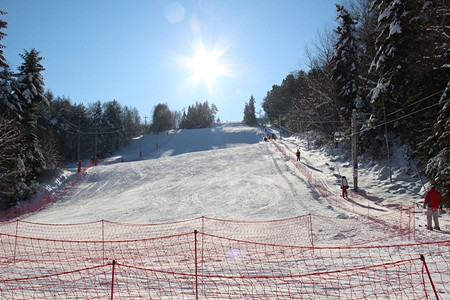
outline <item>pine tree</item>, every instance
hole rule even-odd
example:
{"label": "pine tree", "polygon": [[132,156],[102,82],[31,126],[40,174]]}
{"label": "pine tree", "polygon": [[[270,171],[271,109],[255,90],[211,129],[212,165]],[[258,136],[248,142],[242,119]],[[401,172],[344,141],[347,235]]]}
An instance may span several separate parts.
{"label": "pine tree", "polygon": [[19,73],[17,79],[13,84],[13,91],[12,100],[18,109],[17,112],[20,116],[20,130],[23,136],[23,144],[25,151],[24,163],[27,173],[25,182],[29,184],[33,184],[36,178],[45,166],[45,162],[41,151],[36,133],[37,127],[37,118],[36,113],[38,108],[41,104],[48,105],[48,101],[44,95],[44,79],[41,72],[45,70],[41,63],[42,58],[36,48],[29,51],[25,51],[21,56],[24,61],[18,69]]}
{"label": "pine tree", "polygon": [[0,118],[0,183],[0,208],[12,207],[27,196],[29,191],[25,178],[27,173],[25,168],[23,159],[24,155],[24,149],[21,144],[22,138],[22,134],[18,129],[15,119],[6,120],[5,118]]}
{"label": "pine tree", "polygon": [[[4,56],[3,51],[3,50],[5,47],[4,45],[0,43],[0,68],[8,68],[8,65]],[[0,42],[6,35],[2,30],[5,28],[7,28],[7,22],[1,19],[0,20]],[[5,14],[7,13],[1,10],[0,11],[0,16]]]}
{"label": "pine tree", "polygon": [[450,82],[449,80],[447,87],[442,95],[440,102],[441,109],[437,121],[434,126],[434,135],[428,138],[422,146],[427,148],[431,158],[428,160],[425,172],[430,181],[435,182],[442,193],[442,194],[448,198],[450,197]]}
{"label": "pine tree", "polygon": [[215,119],[215,116],[218,110],[215,104],[209,105],[208,100],[203,103],[196,102],[195,106],[193,105],[189,106],[187,114],[184,111],[180,124],[180,128],[187,129],[202,128],[206,128],[211,126]]}
{"label": "pine tree", "polygon": [[244,123],[249,126],[253,126],[257,125],[257,121],[255,113],[255,100],[253,96],[253,94],[250,98],[249,102],[245,104],[244,113]]}
{"label": "pine tree", "polygon": [[[413,113],[429,104],[419,100],[433,93],[427,86],[433,86],[431,78],[427,74],[427,70],[421,57],[427,32],[423,26],[425,18],[421,8],[425,1],[392,1],[374,0],[374,6],[379,13],[377,30],[379,34],[376,40],[376,54],[369,70],[378,76],[378,81],[370,96],[379,120],[384,120],[384,110],[387,118],[389,131],[401,135],[402,139],[414,145],[425,136],[430,133],[435,112],[427,111],[421,115],[421,124],[416,124],[417,116]],[[398,119],[402,120],[399,122],[391,122]]]}
{"label": "pine tree", "polygon": [[[11,88],[12,74],[7,63],[3,53],[4,45],[0,43],[0,110],[2,114],[1,118],[6,118],[11,117],[13,106],[10,102]],[[0,42],[6,35],[2,30],[7,27],[7,22],[1,19],[0,20]],[[6,13],[4,11],[0,10],[0,15],[5,15]]]}
{"label": "pine tree", "polygon": [[362,108],[362,101],[358,91],[358,74],[357,47],[357,43],[355,39],[355,27],[356,23],[351,16],[343,6],[336,5],[338,16],[339,24],[336,30],[336,33],[338,37],[335,47],[335,52],[331,62],[332,66],[332,78],[336,86],[338,104],[341,109],[341,117],[344,119],[350,119],[353,108]]}
{"label": "pine tree", "polygon": [[105,152],[111,152],[115,151],[119,149],[123,140],[123,131],[122,108],[119,102],[115,100],[111,101],[103,104],[102,127],[104,144],[103,145],[104,148],[102,150]]}

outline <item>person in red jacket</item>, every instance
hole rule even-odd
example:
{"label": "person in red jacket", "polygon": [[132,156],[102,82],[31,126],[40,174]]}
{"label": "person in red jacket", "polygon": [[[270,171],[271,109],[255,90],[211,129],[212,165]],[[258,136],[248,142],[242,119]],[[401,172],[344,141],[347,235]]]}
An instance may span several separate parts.
{"label": "person in red jacket", "polygon": [[300,161],[300,151],[298,148],[296,153],[297,161]]}
{"label": "person in red jacket", "polygon": [[348,194],[347,190],[349,187],[348,182],[345,176],[343,176],[341,177],[341,181],[342,197],[344,198],[348,198]]}
{"label": "person in red jacket", "polygon": [[436,189],[434,184],[433,183],[428,191],[425,196],[425,200],[423,206],[424,208],[428,207],[427,212],[427,229],[432,230],[433,230],[432,223],[432,218],[434,221],[435,226],[434,229],[440,230],[438,216],[438,209],[443,207],[442,206],[442,196]]}

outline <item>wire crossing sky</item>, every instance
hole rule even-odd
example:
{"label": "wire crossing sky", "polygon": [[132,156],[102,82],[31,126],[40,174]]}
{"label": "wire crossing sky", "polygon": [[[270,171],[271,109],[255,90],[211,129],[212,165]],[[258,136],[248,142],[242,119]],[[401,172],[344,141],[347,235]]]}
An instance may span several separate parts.
{"label": "wire crossing sky", "polygon": [[152,115],[153,109],[158,103],[167,103],[170,109],[179,111],[198,102],[215,103],[219,110],[217,116],[223,121],[238,121],[243,119],[244,106],[253,94],[255,98],[257,115],[264,97],[274,84],[280,84],[290,72],[307,69],[306,46],[311,48],[318,34],[335,26],[336,0],[244,0],[151,1],[137,0],[90,0],[70,1],[48,0],[33,1],[19,0],[1,0],[0,9],[8,13],[2,17],[9,25],[4,31],[7,35],[1,42],[5,45],[4,54],[12,70],[16,71],[22,62],[20,56],[24,51],[36,48],[44,59],[42,63],[46,69],[43,73],[46,86],[56,96],[64,96],[71,99],[72,103],[88,104],[99,100],[103,102],[117,100],[121,105],[138,108],[142,118]]}

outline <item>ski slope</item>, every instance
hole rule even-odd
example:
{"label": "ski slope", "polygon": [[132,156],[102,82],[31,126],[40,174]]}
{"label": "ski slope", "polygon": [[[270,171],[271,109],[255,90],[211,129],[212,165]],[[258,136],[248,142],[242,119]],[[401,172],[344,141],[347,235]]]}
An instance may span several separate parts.
{"label": "ski slope", "polygon": [[[139,223],[146,224],[179,221],[203,216],[234,220],[275,220],[310,214],[333,218],[361,217],[360,224],[370,225],[364,215],[388,214],[422,201],[424,190],[420,178],[405,173],[405,161],[398,157],[392,162],[394,182],[390,184],[386,168],[370,162],[360,162],[359,187],[368,197],[364,198],[349,189],[349,201],[340,197],[339,181],[341,175],[346,175],[352,188],[352,172],[350,158],[343,156],[335,149],[314,147],[311,138],[290,137],[275,141],[281,145],[293,156],[297,148],[301,150],[301,164],[311,171],[314,177],[323,180],[334,195],[335,206],[318,194],[313,183],[308,183],[306,178],[294,167],[293,163],[284,157],[271,142],[264,142],[263,138],[266,133],[260,128],[245,126],[239,123],[224,123],[207,129],[180,130],[140,137],[129,146],[94,167],[89,168],[82,181],[61,200],[32,215],[25,217],[26,221],[46,223],[75,223],[108,220],[127,223]],[[354,229],[366,238],[368,234],[378,238],[385,233],[369,226],[362,226]],[[443,234],[448,234],[449,222],[448,213],[440,217]],[[51,193],[57,193],[64,181],[60,180],[57,184],[47,186]],[[416,224],[424,224],[425,218],[420,208]],[[322,234],[327,237],[339,235],[337,226],[331,232]],[[71,167],[64,176],[70,179],[75,170]],[[432,234],[423,231],[424,237],[435,238]],[[273,129],[267,128],[270,134]]]}
{"label": "ski slope", "polygon": [[[423,288],[424,269],[419,254],[426,256],[438,294],[443,297],[449,293],[444,283],[450,278],[448,245],[449,227],[448,213],[440,217],[442,232],[430,232],[417,225],[426,223],[422,208],[405,217],[402,209],[421,201],[424,188],[419,178],[415,178],[404,171],[405,162],[399,157],[392,163],[395,182],[390,183],[385,168],[361,159],[359,177],[361,195],[349,190],[349,199],[340,198],[339,180],[341,175],[346,175],[351,185],[352,170],[347,158],[336,149],[314,147],[308,137],[294,136],[267,142],[263,141],[265,130],[236,123],[225,123],[206,129],[180,130],[137,138],[131,145],[86,171],[75,186],[69,184],[78,176],[75,167],[67,169],[65,173],[46,188],[55,201],[36,212],[22,216],[16,221],[0,223],[4,257],[0,259],[4,279],[0,278],[0,295],[14,299],[28,299],[40,294],[41,299],[80,297],[110,299],[115,281],[109,278],[117,262],[119,282],[116,293],[129,300],[139,293],[143,298],[178,299],[191,299],[194,294],[213,299],[220,298],[279,299],[296,297],[300,293],[332,299],[388,299],[391,295],[407,299],[421,299],[435,292],[427,280]],[[200,275],[194,275],[193,263],[201,256]],[[300,162],[296,162],[293,156],[298,147],[302,153]]]}

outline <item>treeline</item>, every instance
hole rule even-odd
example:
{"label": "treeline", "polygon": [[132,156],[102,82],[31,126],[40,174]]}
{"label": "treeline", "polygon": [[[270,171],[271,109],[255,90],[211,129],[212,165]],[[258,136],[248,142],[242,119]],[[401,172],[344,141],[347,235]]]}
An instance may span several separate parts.
{"label": "treeline", "polygon": [[[17,205],[22,201],[31,198],[39,189],[39,184],[48,176],[52,176],[67,162],[105,157],[129,144],[133,138],[146,133],[155,133],[174,128],[197,128],[210,126],[217,112],[217,107],[208,103],[198,103],[189,107],[187,112],[171,112],[166,104],[159,104],[154,108],[153,123],[148,125],[142,123],[137,109],[121,105],[118,101],[114,100],[103,103],[99,101],[87,105],[71,103],[70,99],[53,95],[50,90],[45,91],[44,80],[42,73],[45,69],[41,63],[43,59],[35,48],[20,55],[23,61],[16,72],[10,70],[3,53],[4,46],[0,43],[0,193],[0,209]],[[7,27],[7,23],[0,18],[0,42],[5,35],[2,30]],[[6,14],[0,10],[0,15]]]}
{"label": "treeline", "polygon": [[40,143],[51,152],[56,154],[52,157],[48,157],[48,161],[53,166],[57,167],[61,165],[59,159],[63,162],[78,160],[84,158],[94,159],[94,157],[103,158],[107,156],[121,147],[129,144],[133,137],[139,136],[142,132],[140,115],[136,108],[130,108],[126,106],[122,106],[119,102],[115,100],[102,103],[99,101],[89,104],[87,107],[82,104],[72,104],[69,99],[62,97],[53,98],[52,92],[46,92],[46,96],[48,103],[45,107],[41,106],[37,111],[38,125],[38,135]]}
{"label": "treeline", "polygon": [[263,100],[263,109],[271,122],[280,125],[292,132],[302,132],[314,130],[330,142],[338,132],[349,138],[353,110],[357,111],[358,151],[372,154],[374,158],[387,157],[388,146],[395,138],[408,145],[406,155],[420,159],[425,166],[424,172],[431,182],[435,182],[443,193],[450,197],[450,65],[450,42],[448,25],[450,21],[450,2],[444,0],[428,1],[423,0],[411,1],[356,0],[344,1],[345,5],[337,5],[337,27],[332,31],[321,34],[318,38],[313,56],[309,50],[310,71],[300,71],[286,76],[281,85],[274,85]]}
{"label": "treeline", "polygon": [[215,118],[218,110],[215,104],[210,105],[208,101],[202,103],[198,102],[194,105],[190,105],[187,110],[180,111],[171,111],[167,104],[159,104],[154,107],[153,112],[153,122],[150,128],[152,132],[157,133],[174,128],[185,129],[208,128],[215,122],[220,122],[220,120]]}
{"label": "treeline", "polygon": [[9,70],[3,56],[0,57],[3,69],[0,79],[0,196],[0,207],[8,207],[13,206],[34,195],[39,190],[39,184],[49,172],[57,171],[65,162],[85,158],[102,157],[128,144],[134,136],[140,135],[141,126],[139,114],[135,108],[122,107],[116,100],[103,103],[99,101],[86,107],[81,104],[72,104],[69,99],[54,97],[50,91],[44,92],[44,79],[41,73],[45,68],[40,63],[42,59],[37,50],[33,49],[21,55],[23,62],[16,73]]}

